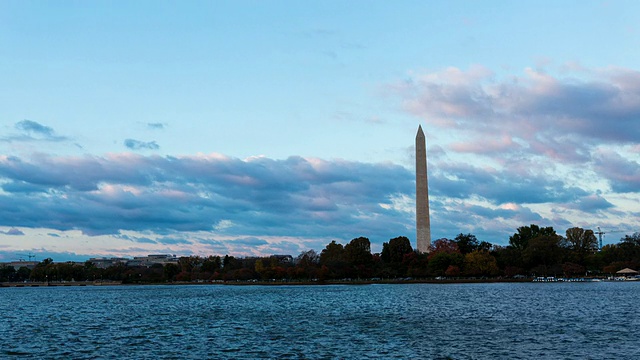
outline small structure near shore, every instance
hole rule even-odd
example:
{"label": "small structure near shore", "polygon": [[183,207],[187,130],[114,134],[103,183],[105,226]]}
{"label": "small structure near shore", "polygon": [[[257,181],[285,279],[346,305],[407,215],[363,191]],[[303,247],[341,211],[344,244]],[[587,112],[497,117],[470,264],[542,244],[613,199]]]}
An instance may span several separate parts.
{"label": "small structure near shore", "polygon": [[640,273],[639,272],[635,270],[628,268],[624,268],[624,269],[617,271],[616,274],[628,276],[632,275],[636,275]]}

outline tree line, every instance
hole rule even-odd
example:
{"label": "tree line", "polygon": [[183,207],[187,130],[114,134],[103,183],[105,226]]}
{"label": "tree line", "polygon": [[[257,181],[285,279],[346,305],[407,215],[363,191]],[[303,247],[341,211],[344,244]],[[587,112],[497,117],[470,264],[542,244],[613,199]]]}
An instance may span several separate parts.
{"label": "tree line", "polygon": [[459,234],[453,239],[442,238],[433,242],[428,253],[419,253],[412,248],[410,240],[405,236],[396,237],[384,243],[380,253],[371,253],[371,241],[365,237],[358,237],[343,245],[335,241],[330,242],[320,253],[309,249],[291,260],[280,256],[239,258],[227,255],[202,257],[192,256],[179,258],[178,263],[158,264],[148,267],[132,267],[121,264],[102,269],[88,261],[83,264],[65,263],[55,263],[49,258],[41,262],[32,270],[22,267],[18,269],[8,266],[0,267],[0,281],[89,281],[108,280],[126,283],[143,283],[211,281],[259,280],[272,281],[316,281],[370,279],[394,279],[403,278],[422,279],[438,277],[461,277],[502,278],[541,276],[554,276],[575,277],[611,274],[625,267],[638,269],[640,265],[640,234],[626,235],[616,244],[607,245],[599,250],[597,239],[593,231],[575,227],[566,230],[564,235],[557,234],[553,227],[542,227],[534,224],[520,227],[509,239],[509,245],[501,246],[478,240],[474,234]]}

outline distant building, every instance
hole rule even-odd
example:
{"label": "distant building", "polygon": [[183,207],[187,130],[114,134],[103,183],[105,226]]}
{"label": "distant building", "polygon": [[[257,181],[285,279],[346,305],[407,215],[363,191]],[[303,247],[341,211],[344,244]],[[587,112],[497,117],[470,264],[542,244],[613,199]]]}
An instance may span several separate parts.
{"label": "distant building", "polygon": [[88,261],[94,264],[98,268],[106,268],[122,264],[132,267],[136,267],[140,266],[145,267],[150,267],[157,264],[165,265],[171,263],[178,264],[178,259],[175,255],[165,254],[152,254],[142,257],[134,257],[133,259],[112,257],[113,258],[90,258]]}
{"label": "distant building", "polygon": [[31,270],[34,269],[37,264],[39,264],[39,261],[13,261],[9,262],[6,262],[0,263],[0,266],[12,267],[16,270],[20,269],[21,267],[25,267]]}
{"label": "distant building", "polygon": [[114,266],[121,264],[122,264],[126,265],[129,261],[129,259],[125,258],[116,258],[118,257],[107,258],[101,257],[103,258],[90,258],[88,261],[92,263],[98,268],[105,269],[109,267]]}
{"label": "distant building", "polygon": [[178,264],[178,259],[175,255],[163,254],[152,254],[145,257],[136,257],[132,260],[128,261],[127,266],[137,266],[150,267],[156,264],[166,265],[167,264]]}

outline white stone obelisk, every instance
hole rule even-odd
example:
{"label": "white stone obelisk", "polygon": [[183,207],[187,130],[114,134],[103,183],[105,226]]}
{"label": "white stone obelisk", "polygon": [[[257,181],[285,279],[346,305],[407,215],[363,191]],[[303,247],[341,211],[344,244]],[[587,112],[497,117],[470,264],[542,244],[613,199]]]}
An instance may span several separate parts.
{"label": "white stone obelisk", "polygon": [[416,176],[416,215],[417,249],[419,253],[428,253],[431,242],[428,191],[427,165],[426,154],[426,147],[425,136],[419,124],[415,142]]}

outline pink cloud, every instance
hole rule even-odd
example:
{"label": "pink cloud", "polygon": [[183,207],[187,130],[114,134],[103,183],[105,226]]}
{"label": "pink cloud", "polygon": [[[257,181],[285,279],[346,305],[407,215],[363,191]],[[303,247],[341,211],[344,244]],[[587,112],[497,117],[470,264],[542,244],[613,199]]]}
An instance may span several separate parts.
{"label": "pink cloud", "polygon": [[489,154],[498,152],[511,151],[521,148],[521,145],[513,141],[513,139],[507,135],[503,135],[501,138],[477,139],[474,142],[459,142],[451,144],[450,147],[453,151],[465,153],[485,154]]}
{"label": "pink cloud", "polygon": [[608,149],[599,149],[594,156],[595,161],[594,168],[597,172],[607,179],[615,191],[624,192],[636,192],[640,191],[640,163],[634,160],[625,158],[615,151]]}
{"label": "pink cloud", "polygon": [[[543,69],[526,68],[522,74],[509,77],[497,77],[488,69],[477,66],[467,70],[448,68],[441,71],[414,75],[404,83],[389,86],[403,102],[406,111],[423,119],[430,126],[454,131],[470,140],[464,143],[454,143],[449,146],[452,150],[467,153],[501,153],[505,156],[525,156],[538,155],[565,162],[585,162],[594,144],[635,144],[640,136],[640,71],[622,68],[588,69],[581,67],[565,67],[562,76],[547,72]],[[520,139],[521,143],[509,143],[509,139]]]}

